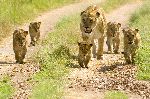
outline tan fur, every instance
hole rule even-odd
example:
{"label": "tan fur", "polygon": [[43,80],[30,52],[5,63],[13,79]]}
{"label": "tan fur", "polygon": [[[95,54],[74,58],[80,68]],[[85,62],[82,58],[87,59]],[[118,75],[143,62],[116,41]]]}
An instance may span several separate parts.
{"label": "tan fur", "polygon": [[136,57],[136,53],[140,45],[141,39],[139,32],[138,31],[140,30],[136,29],[132,30],[131,28],[125,28],[127,29],[123,29],[124,39],[124,55],[126,62],[126,63],[131,64],[129,63],[134,63],[134,58]]}
{"label": "tan fur", "polygon": [[15,30],[13,34],[13,48],[15,55],[16,63],[18,63],[22,64],[23,62],[23,58],[24,60],[27,50],[27,45],[26,47],[27,43],[26,36],[28,35],[28,31],[24,31],[23,29],[18,29],[20,30]]}
{"label": "tan fur", "polygon": [[107,23],[107,29],[106,36],[107,34],[107,39],[106,43],[108,47],[108,53],[112,53],[112,44],[113,46],[113,52],[115,53],[119,53],[118,50],[119,52],[120,38],[120,34],[121,24],[119,23],[114,22],[111,22]]}
{"label": "tan fur", "polygon": [[29,32],[31,39],[30,47],[31,46],[35,46],[35,43],[39,40],[40,34],[40,28],[41,22],[31,22],[29,26]]}
{"label": "tan fur", "polygon": [[84,67],[88,68],[88,66],[87,66],[91,58],[91,50],[92,44],[87,43],[87,42],[84,41],[79,43],[78,41],[79,50],[78,61],[79,65],[82,67],[86,66]]}
{"label": "tan fur", "polygon": [[81,19],[80,28],[82,32],[82,36],[83,40],[93,44],[93,49],[92,54],[93,52],[93,57],[96,57],[96,46],[94,42],[94,39],[98,39],[98,46],[97,55],[97,59],[102,59],[103,57],[103,51],[104,41],[104,37],[106,30],[106,19],[104,13],[104,11],[96,6],[95,5],[93,6],[89,6],[85,11],[81,12]]}

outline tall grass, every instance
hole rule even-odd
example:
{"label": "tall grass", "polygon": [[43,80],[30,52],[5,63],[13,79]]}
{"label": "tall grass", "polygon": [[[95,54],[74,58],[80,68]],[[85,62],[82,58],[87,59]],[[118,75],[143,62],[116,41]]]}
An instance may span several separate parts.
{"label": "tall grass", "polygon": [[11,85],[10,84],[10,80],[8,76],[3,76],[0,81],[0,99],[9,99],[11,96],[13,92],[13,89]]}
{"label": "tall grass", "polygon": [[129,23],[131,27],[134,27],[139,29],[140,30],[140,34],[142,39],[142,43],[140,48],[138,52],[138,54],[136,58],[136,63],[138,66],[139,67],[137,75],[138,79],[146,80],[150,80],[150,20],[149,22],[150,18],[150,2],[149,0],[145,0],[145,2],[143,6],[133,14],[130,20],[130,23]]}
{"label": "tall grass", "polygon": [[33,19],[39,12],[45,11],[49,9],[53,9],[64,5],[66,4],[73,3],[78,1],[80,0],[0,0],[0,42],[5,36],[6,38],[6,36],[11,34],[10,31],[15,25],[21,24],[21,23],[26,21],[29,20]]}
{"label": "tall grass", "polygon": [[141,0],[106,0],[105,4],[102,4],[101,7],[105,9],[104,10],[105,12],[109,12],[114,9],[117,8],[122,5],[133,2],[139,1]]}

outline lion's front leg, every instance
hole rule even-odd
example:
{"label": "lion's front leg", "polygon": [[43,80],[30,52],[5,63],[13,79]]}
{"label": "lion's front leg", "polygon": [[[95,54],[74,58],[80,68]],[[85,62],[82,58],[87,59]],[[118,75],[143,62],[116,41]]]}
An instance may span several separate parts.
{"label": "lion's front leg", "polygon": [[112,38],[111,37],[107,37],[107,39],[106,43],[108,47],[108,53],[112,53]]}
{"label": "lion's front leg", "polygon": [[93,44],[92,50],[93,58],[96,58],[96,45],[94,41],[95,40],[92,40],[92,44]]}
{"label": "lion's front leg", "polygon": [[113,45],[114,49],[114,53],[118,54],[119,52],[120,39],[118,38],[114,40],[114,43],[116,44]]}
{"label": "lion's front leg", "polygon": [[130,55],[128,52],[124,52],[124,57],[127,64],[131,64],[131,60]]}
{"label": "lion's front leg", "polygon": [[103,59],[103,52],[104,40],[104,36],[102,36],[102,37],[98,39],[98,48],[97,55],[97,59]]}

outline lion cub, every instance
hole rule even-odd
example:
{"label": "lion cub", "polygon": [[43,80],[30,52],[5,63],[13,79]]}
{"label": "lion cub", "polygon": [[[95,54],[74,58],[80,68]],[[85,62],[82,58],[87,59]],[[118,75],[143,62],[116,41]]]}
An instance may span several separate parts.
{"label": "lion cub", "polygon": [[131,30],[133,29],[127,28],[125,29],[123,29],[124,39],[124,55],[126,62],[126,63],[131,64],[129,63],[134,63],[134,59],[138,48],[139,48],[141,40],[140,33],[139,35],[139,30],[137,29]]}
{"label": "lion cub", "polygon": [[31,22],[29,26],[29,32],[31,39],[30,47],[31,46],[35,46],[35,43],[39,40],[40,34],[40,28],[41,22]]}
{"label": "lion cub", "polygon": [[120,34],[121,24],[119,23],[114,22],[111,22],[107,23],[107,29],[106,36],[107,34],[107,39],[106,43],[108,47],[108,53],[112,53],[112,44],[113,46],[113,52],[115,53],[119,53],[118,50],[119,52],[120,38]]}
{"label": "lion cub", "polygon": [[23,29],[18,29],[20,30],[15,30],[13,34],[13,48],[15,55],[16,63],[18,63],[22,64],[23,62],[23,58],[24,60],[27,50],[27,45],[26,47],[27,43],[27,42],[26,38],[28,34],[28,31],[24,31]]}
{"label": "lion cub", "polygon": [[88,42],[82,41],[84,42],[78,42],[79,49],[78,62],[81,67],[85,67],[84,66],[87,68],[89,67],[87,66],[91,58],[91,50],[92,44],[86,43]]}

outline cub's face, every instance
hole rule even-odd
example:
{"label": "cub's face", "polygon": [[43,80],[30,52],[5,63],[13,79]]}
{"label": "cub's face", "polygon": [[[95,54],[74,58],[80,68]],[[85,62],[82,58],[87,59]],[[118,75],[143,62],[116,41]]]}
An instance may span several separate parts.
{"label": "cub's face", "polygon": [[85,42],[78,42],[79,49],[79,53],[80,52],[85,56],[90,50],[92,46],[92,44],[88,44]]}
{"label": "cub's face", "polygon": [[19,42],[19,46],[24,46],[26,43],[26,38],[28,34],[28,31],[24,31],[23,29],[18,29],[20,30],[15,30],[14,32],[15,36],[15,40]]}
{"label": "cub's face", "polygon": [[137,29],[133,30],[131,29],[126,29],[128,30],[123,29],[124,38],[127,42],[129,44],[133,44],[136,37],[136,33],[137,34],[139,30]]}
{"label": "cub's face", "polygon": [[81,13],[81,25],[82,27],[84,32],[87,33],[91,33],[94,28],[96,27],[97,23],[97,19],[100,15],[100,13],[98,12],[94,13],[96,12],[91,12],[91,13],[84,11],[82,12]]}
{"label": "cub's face", "polygon": [[35,29],[39,29],[41,24],[41,22],[34,22],[30,23],[30,26],[34,27]]}
{"label": "cub's face", "polygon": [[121,29],[121,24],[119,23],[113,23],[109,22],[108,24],[107,22],[107,27],[110,32],[110,34],[112,37],[116,37],[117,33],[119,33],[120,27]]}

